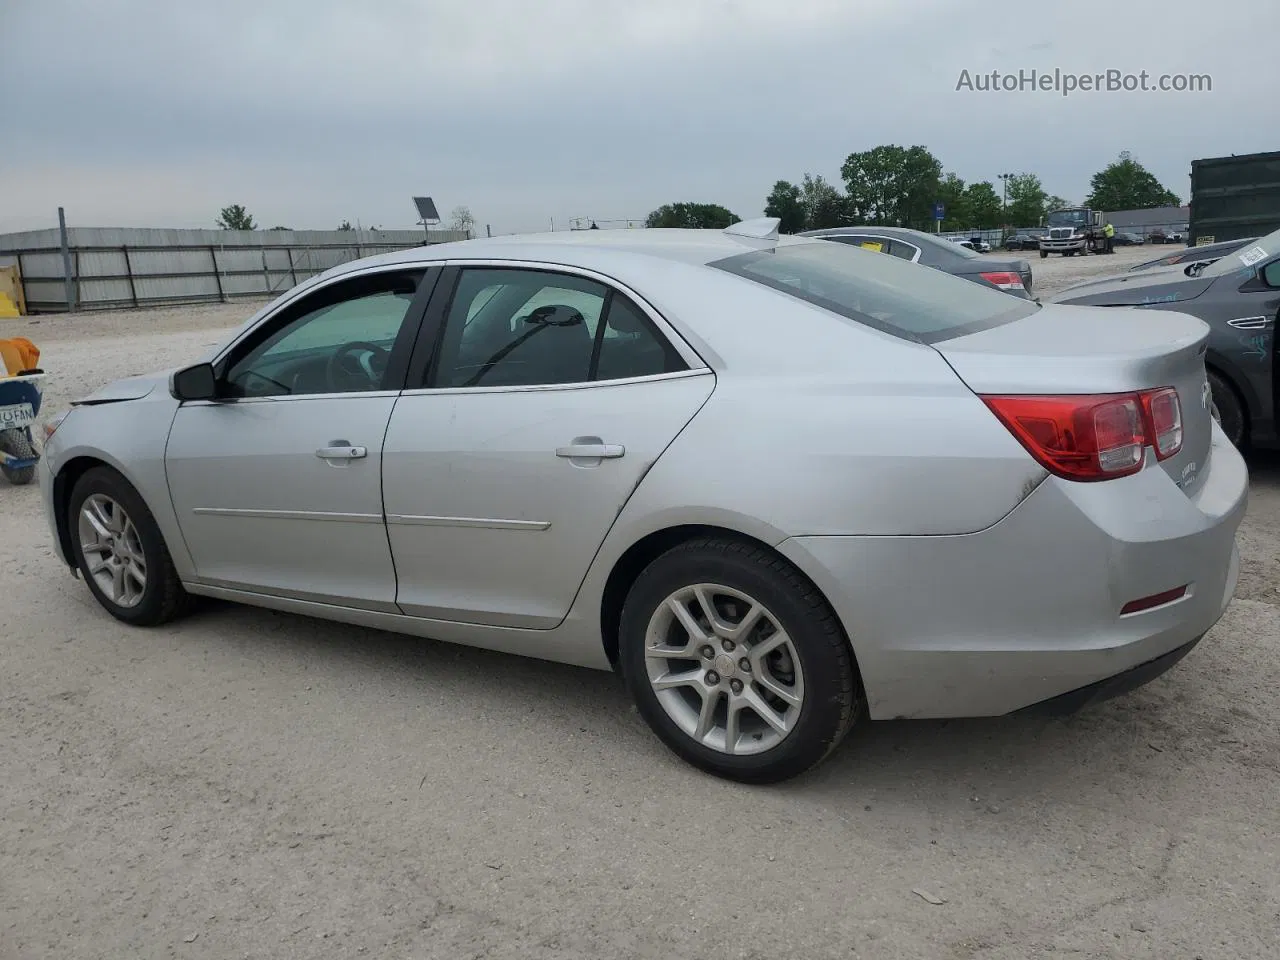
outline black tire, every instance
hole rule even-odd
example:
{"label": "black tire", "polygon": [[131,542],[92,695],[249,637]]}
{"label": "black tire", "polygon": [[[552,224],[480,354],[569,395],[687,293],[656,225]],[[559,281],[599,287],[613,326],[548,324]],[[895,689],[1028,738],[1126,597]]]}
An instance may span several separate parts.
{"label": "black tire", "polygon": [[[142,497],[124,477],[110,467],[95,467],[82,475],[76,483],[69,498],[66,520],[71,537],[75,562],[84,580],[99,603],[116,619],[135,626],[155,626],[171,621],[186,613],[190,606],[190,597],[182,586],[159,527]],[[146,580],[141,599],[134,606],[122,606],[106,595],[91,575],[78,531],[80,511],[85,501],[94,494],[105,494],[122,507],[137,531],[146,566]]]}
{"label": "black tire", "polygon": [[1044,250],[1040,250],[1040,257],[1045,260],[1049,255],[1048,251]]}
{"label": "black tire", "polygon": [[[28,459],[36,457],[36,452],[25,430],[19,429],[5,432],[0,440],[0,449],[9,454],[20,459]],[[35,465],[18,468],[0,464],[0,472],[8,482],[14,485],[29,485],[35,477],[36,471]]]}
{"label": "black tire", "polygon": [[1232,386],[1215,372],[1209,371],[1207,377],[1211,391],[1212,402],[1217,411],[1217,418],[1222,429],[1232,443],[1239,449],[1245,449],[1248,442],[1248,418],[1239,396]]}
{"label": "black tire", "polygon": [[[775,783],[795,777],[823,761],[840,744],[862,712],[862,690],[852,651],[833,610],[814,585],[785,560],[757,545],[728,538],[709,537],[683,542],[651,562],[633,583],[621,612],[619,647],[620,671],[640,713],[658,737],[676,754],[699,769],[727,779],[754,784]],[[734,755],[705,746],[683,731],[662,706],[650,683],[645,660],[645,640],[650,619],[667,597],[684,587],[711,582],[742,592],[765,606],[790,637],[804,680],[804,695],[793,729],[775,746],[756,754]]]}

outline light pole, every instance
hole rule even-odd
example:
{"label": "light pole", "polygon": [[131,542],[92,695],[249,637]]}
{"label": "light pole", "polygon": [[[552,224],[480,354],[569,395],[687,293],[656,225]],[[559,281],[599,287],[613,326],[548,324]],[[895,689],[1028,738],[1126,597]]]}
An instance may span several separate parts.
{"label": "light pole", "polygon": [[998,175],[1002,182],[1002,214],[1003,226],[1007,229],[1007,198],[1008,182],[1014,175],[1010,173],[1002,173]]}

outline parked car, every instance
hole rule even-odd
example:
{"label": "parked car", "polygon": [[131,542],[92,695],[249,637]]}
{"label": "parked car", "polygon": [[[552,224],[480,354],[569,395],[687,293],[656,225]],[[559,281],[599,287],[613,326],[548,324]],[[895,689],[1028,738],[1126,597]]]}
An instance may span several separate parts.
{"label": "parked car", "polygon": [[1004,244],[1005,248],[1009,250],[1039,250],[1039,237],[1030,233],[1022,232],[1018,232],[1011,235],[1005,239]]}
{"label": "parked car", "polygon": [[1145,238],[1139,234],[1123,231],[1117,231],[1114,236],[1113,241],[1113,246],[1142,245],[1146,243]]}
{"label": "parked car", "polygon": [[1024,259],[1011,259],[983,256],[964,244],[949,241],[922,231],[896,227],[863,227],[851,226],[808,231],[798,234],[861,247],[929,266],[980,284],[993,287],[1015,296],[1030,299],[1032,295],[1033,276],[1030,262]]}
{"label": "parked car", "polygon": [[1180,319],[1187,313],[1202,320],[1211,327],[1205,360],[1212,394],[1212,412],[1231,441],[1238,446],[1280,447],[1276,424],[1274,364],[1276,318],[1280,311],[1280,231],[1276,231],[1212,262],[1196,261],[1133,271],[1078,284],[1050,298],[1057,303],[1134,307],[1171,312]]}
{"label": "parked car", "polygon": [[1257,236],[1244,239],[1228,241],[1189,247],[1131,266],[1129,271],[1139,271],[1158,267],[1199,262],[1208,263],[1227,255],[1257,241]]}
{"label": "parked car", "polygon": [[655,735],[689,763],[749,783],[783,780],[819,763],[863,719],[1000,715],[1026,708],[1061,712],[1138,685],[1173,665],[1217,622],[1234,591],[1248,478],[1245,464],[1202,407],[1204,324],[1181,314],[1138,313],[1122,324],[1107,310],[1037,304],[897,258],[810,237],[778,237],[777,218],[712,230],[581,231],[428,245],[347,263],[297,285],[191,366],[108,384],[47,425],[41,488],[56,550],[109,615],[140,627],[171,621],[199,595],[619,672]]}

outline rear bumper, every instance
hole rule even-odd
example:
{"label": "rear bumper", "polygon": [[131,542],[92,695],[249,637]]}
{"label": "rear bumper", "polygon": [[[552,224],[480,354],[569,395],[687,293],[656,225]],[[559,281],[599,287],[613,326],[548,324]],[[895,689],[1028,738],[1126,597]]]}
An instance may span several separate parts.
{"label": "rear bumper", "polygon": [[1113,676],[1029,706],[1014,712],[1024,715],[1047,716],[1062,716],[1074,713],[1137,689],[1168,671],[1190,652],[1203,639],[1203,634],[1165,654]]}
{"label": "rear bumper", "polygon": [[[1220,619],[1234,593],[1240,560],[1234,537],[1247,505],[1248,473],[1242,457],[1215,425],[1213,446],[1199,487],[1190,498],[1156,464],[1131,477],[1099,484],[1045,480],[1000,522],[974,534],[940,537],[795,537],[778,548],[812,578],[832,603],[854,645],[872,718],[931,718],[1002,715],[1084,690],[1081,700],[1130,681],[1145,682],[1167,667],[1131,673],[1127,681],[1113,680],[1145,665],[1171,663],[1162,659],[1198,640]],[[1161,606],[1121,617],[1124,603],[1186,585],[1186,596]]]}

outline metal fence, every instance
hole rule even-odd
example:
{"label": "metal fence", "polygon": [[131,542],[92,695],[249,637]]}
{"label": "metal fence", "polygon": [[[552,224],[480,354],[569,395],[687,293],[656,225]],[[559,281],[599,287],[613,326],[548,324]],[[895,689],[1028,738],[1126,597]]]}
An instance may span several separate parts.
{"label": "metal fence", "polygon": [[308,278],[345,262],[431,243],[468,239],[468,233],[457,231],[230,231],[76,228],[67,230],[68,256],[64,259],[59,230],[0,236],[0,253],[14,259],[18,265],[28,314],[68,311],[68,286],[64,262],[71,261],[71,309],[88,310],[228,301],[237,298],[271,298]]}

